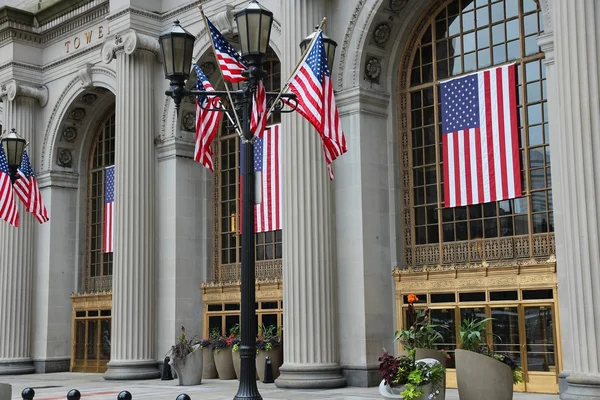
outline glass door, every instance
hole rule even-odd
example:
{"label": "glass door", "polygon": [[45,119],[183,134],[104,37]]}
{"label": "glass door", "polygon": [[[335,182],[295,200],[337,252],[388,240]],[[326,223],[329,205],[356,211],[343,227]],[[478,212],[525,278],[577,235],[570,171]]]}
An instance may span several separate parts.
{"label": "glass door", "polygon": [[524,363],[524,374],[526,389],[527,392],[549,393],[558,393],[557,368],[557,361],[555,341],[555,331],[554,308],[552,304],[529,305],[522,305],[523,312],[522,327],[521,344]]}
{"label": "glass door", "polygon": [[[522,362],[523,358],[521,344],[521,338],[519,307],[515,305],[509,305],[505,306],[495,306],[491,307],[493,342],[493,347],[495,352],[506,354],[515,360],[516,363],[523,368]],[[514,391],[525,391],[525,383],[520,383],[514,386]]]}

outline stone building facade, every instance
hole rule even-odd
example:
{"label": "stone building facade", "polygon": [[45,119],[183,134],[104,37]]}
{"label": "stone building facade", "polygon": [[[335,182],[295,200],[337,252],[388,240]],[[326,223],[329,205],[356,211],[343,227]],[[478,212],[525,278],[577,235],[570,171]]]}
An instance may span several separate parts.
{"label": "stone building facade", "polygon": [[[523,366],[527,379],[516,390],[562,392],[565,399],[600,396],[600,345],[597,333],[600,294],[598,233],[600,129],[598,27],[600,8],[595,1],[505,0],[263,0],[275,17],[265,68],[269,90],[279,90],[300,58],[299,42],[326,16],[325,32],[338,43],[332,75],[349,152],[334,162],[335,181],[329,182],[317,134],[299,115],[282,115],[283,230],[257,234],[257,318],[261,324],[283,326],[284,363],[278,385],[288,387],[372,386],[379,383],[378,359],[383,349],[394,349],[393,332],[404,325],[407,293],[416,293],[432,318],[451,327],[441,345],[451,352],[456,346],[456,328],[462,318],[492,316],[497,349],[511,353]],[[194,103],[185,101],[178,116],[163,76],[158,38],[177,20],[197,38],[193,57],[216,87],[224,87],[196,2],[185,0],[4,0],[0,9],[0,125],[24,135],[51,220],[41,226],[22,211],[19,229],[0,223],[0,374],[63,371],[105,372],[106,379],[154,378],[181,326],[202,337],[214,328],[224,333],[239,320],[238,142],[226,123],[214,144],[215,174],[193,161]],[[515,200],[451,209],[444,209],[438,86],[444,79],[510,62],[518,65],[519,119],[523,196]],[[105,168],[114,165],[116,170],[115,253],[102,253],[102,218]],[[201,2],[207,15],[235,46],[237,29],[232,15],[246,0],[207,1]]]}

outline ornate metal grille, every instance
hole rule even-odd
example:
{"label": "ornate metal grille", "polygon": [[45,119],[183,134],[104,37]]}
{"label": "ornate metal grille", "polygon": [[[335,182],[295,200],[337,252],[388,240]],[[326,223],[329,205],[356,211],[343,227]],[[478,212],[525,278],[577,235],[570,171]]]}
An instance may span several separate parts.
{"label": "ornate metal grille", "polygon": [[[554,254],[554,242],[546,80],[542,53],[537,45],[537,36],[544,30],[540,7],[535,0],[446,0],[438,2],[417,26],[401,65],[399,108],[401,157],[401,187],[403,195],[404,268],[420,268],[424,266],[463,265],[474,263],[511,264],[515,259],[546,257]],[[444,208],[443,189],[443,154],[441,144],[441,106],[439,98],[439,81],[509,62],[517,63],[521,170],[523,185],[523,196],[517,199],[456,208]]]}
{"label": "ornate metal grille", "polygon": [[102,292],[112,291],[112,279],[113,253],[102,253],[103,232],[104,194],[105,168],[114,164],[115,153],[115,114],[114,109],[105,119],[96,135],[90,154],[88,170],[88,196],[86,233],[87,237],[87,259],[84,280],[84,289],[85,293]]}
{"label": "ornate metal grille", "polygon": [[[240,278],[240,262],[241,240],[239,227],[240,219],[240,168],[239,163],[240,141],[231,124],[224,118],[222,123],[220,135],[213,145],[214,154],[213,158],[215,171],[214,176],[214,198],[215,210],[214,219],[215,223],[214,244],[213,280],[219,282],[237,282]],[[282,230],[271,232],[257,233],[255,239],[256,279],[282,276],[281,260],[282,254]],[[267,91],[278,91],[281,86],[281,78],[280,63],[271,48],[262,66],[268,74],[264,81]],[[272,114],[268,124],[280,123],[280,115]]]}

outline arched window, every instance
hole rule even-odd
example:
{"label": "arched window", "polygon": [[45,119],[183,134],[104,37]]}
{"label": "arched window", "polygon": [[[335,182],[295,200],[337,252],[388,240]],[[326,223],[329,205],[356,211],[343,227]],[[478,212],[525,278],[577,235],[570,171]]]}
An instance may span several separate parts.
{"label": "arched window", "polygon": [[115,164],[115,114],[114,109],[100,125],[91,149],[88,167],[87,237],[87,261],[84,279],[85,292],[96,292],[111,291],[112,285],[113,253],[103,253],[103,230],[104,200],[106,168]]}
{"label": "arched window", "polygon": [[[401,91],[400,96],[402,177],[405,266],[442,265],[548,256],[554,253],[553,221],[546,80],[542,53],[537,45],[537,37],[543,30],[541,11],[535,0],[455,0],[447,2],[426,18],[407,54],[407,67],[401,71]],[[440,80],[515,61],[517,67],[520,159],[523,187],[522,197],[513,200],[487,203],[465,207],[444,208],[443,155],[441,143],[441,109],[439,87]]]}
{"label": "arched window", "polygon": [[[240,204],[240,171],[239,166],[240,140],[235,131],[227,119],[223,118],[222,126],[219,136],[213,143],[215,173],[214,174],[215,208],[214,221],[215,219],[213,277],[213,281],[226,282],[239,280],[240,263],[241,239],[239,232],[240,220],[239,216]],[[281,277],[282,237],[282,230],[255,234],[255,246],[256,274],[257,278],[276,277]],[[278,91],[281,87],[281,76],[280,63],[273,50],[269,49],[262,67],[267,73],[264,83],[267,91]],[[280,116],[272,113],[268,125],[280,122]]]}

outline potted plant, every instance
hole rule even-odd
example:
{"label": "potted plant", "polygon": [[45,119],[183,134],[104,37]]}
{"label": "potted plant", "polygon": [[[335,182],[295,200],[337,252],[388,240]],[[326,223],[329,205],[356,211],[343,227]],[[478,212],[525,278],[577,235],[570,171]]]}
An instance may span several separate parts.
{"label": "potted plant", "polygon": [[236,338],[232,335],[226,336],[220,335],[218,338],[214,339],[212,344],[213,348],[215,364],[219,378],[222,380],[228,380],[237,378],[235,373],[232,355],[232,347],[233,343]]}
{"label": "potted plant", "polygon": [[439,361],[432,359],[414,360],[414,351],[410,351],[411,355],[407,356],[394,357],[385,352],[379,359],[380,363],[379,370],[383,378],[379,387],[380,394],[386,398],[392,398],[408,400],[426,400],[439,399],[445,374],[445,368]]}
{"label": "potted plant", "polygon": [[213,341],[219,337],[219,332],[218,328],[211,328],[208,338],[205,338],[200,341],[200,347],[203,353],[203,379],[213,379],[218,378],[218,374],[216,368],[214,359],[213,346]]}
{"label": "potted plant", "polygon": [[[408,294],[408,300],[407,321],[408,329],[399,330],[395,332],[395,341],[399,342],[414,360],[429,359],[435,359],[446,368],[446,361],[449,357],[447,353],[442,350],[438,350],[435,343],[443,341],[443,337],[439,330],[448,328],[444,326],[431,324],[430,322],[428,309],[423,309],[415,310],[414,304],[419,298],[413,294]],[[445,399],[446,376],[444,374],[438,398],[441,400]]]}
{"label": "potted plant", "polygon": [[265,376],[265,361],[268,356],[271,360],[271,363],[274,380],[279,376],[279,368],[282,363],[282,349],[280,335],[280,329],[273,325],[266,327],[262,324],[259,328],[259,335],[256,341],[257,354],[256,361],[256,369],[260,380],[263,381]]}
{"label": "potted plant", "polygon": [[193,344],[194,338],[188,340],[185,329],[182,325],[181,330],[181,336],[178,337],[176,343],[169,352],[170,362],[177,374],[180,386],[197,385],[201,383],[203,366],[203,353],[199,350],[200,344]]}
{"label": "potted plant", "polygon": [[460,327],[459,334],[460,346],[456,351],[456,372],[459,396],[463,400],[477,400],[484,398],[491,400],[509,400],[513,398],[513,385],[522,381],[522,374],[521,369],[509,355],[496,353],[487,345],[487,339],[489,335],[486,331],[486,327],[491,318],[464,320]]}

